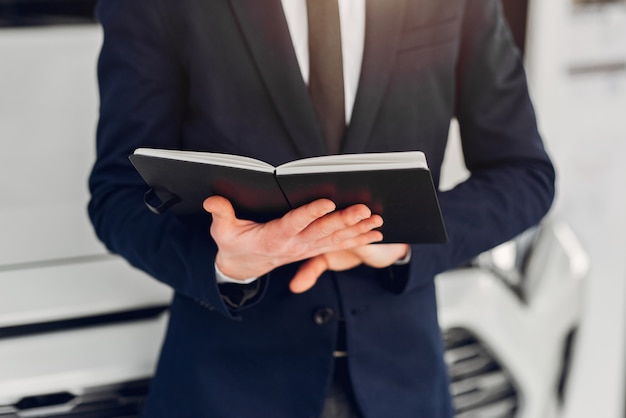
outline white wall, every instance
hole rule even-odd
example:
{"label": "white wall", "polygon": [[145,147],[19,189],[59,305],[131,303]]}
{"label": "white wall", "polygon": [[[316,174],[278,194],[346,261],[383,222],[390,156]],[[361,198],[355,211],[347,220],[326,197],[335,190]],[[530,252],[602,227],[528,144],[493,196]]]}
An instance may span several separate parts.
{"label": "white wall", "polygon": [[96,24],[67,27],[48,27],[20,29],[1,29],[0,36],[0,138],[2,146],[0,160],[0,265],[10,265],[39,260],[50,260],[104,252],[103,248],[95,238],[87,217],[86,206],[88,198],[87,177],[93,161],[95,146],[94,142],[98,105],[95,65],[102,36],[100,28]]}
{"label": "white wall", "polygon": [[[559,186],[554,215],[569,222],[591,257],[591,270],[587,285],[584,317],[579,336],[565,410],[564,418],[622,418],[623,414],[626,326],[626,164],[624,160],[626,153],[626,2],[622,1],[609,6],[574,9],[573,0],[534,0],[531,5],[527,60],[531,89],[538,113],[541,129],[558,169]],[[570,70],[590,65],[605,66],[614,70],[572,75]]]}

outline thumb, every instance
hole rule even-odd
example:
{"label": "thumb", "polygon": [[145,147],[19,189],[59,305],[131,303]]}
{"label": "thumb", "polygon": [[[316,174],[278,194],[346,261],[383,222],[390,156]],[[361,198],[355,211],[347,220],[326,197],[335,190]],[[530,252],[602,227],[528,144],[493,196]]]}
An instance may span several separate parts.
{"label": "thumb", "polygon": [[203,207],[205,211],[211,213],[214,219],[222,218],[226,219],[230,219],[235,218],[235,214],[234,209],[228,199],[221,196],[212,196],[204,200]]}
{"label": "thumb", "polygon": [[302,264],[290,282],[289,287],[292,292],[297,294],[305,292],[313,287],[319,278],[328,268],[328,262],[324,254],[312,258]]}

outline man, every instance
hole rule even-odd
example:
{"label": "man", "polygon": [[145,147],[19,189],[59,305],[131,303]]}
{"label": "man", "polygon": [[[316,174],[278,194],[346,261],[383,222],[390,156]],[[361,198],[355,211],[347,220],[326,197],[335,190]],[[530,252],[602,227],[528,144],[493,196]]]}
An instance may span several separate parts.
{"label": "man", "polygon": [[[497,0],[339,0],[343,85],[344,123],[328,122],[325,112],[336,104],[318,104],[315,89],[318,71],[313,63],[318,55],[313,5],[302,0],[102,0],[97,9],[105,34],[100,60],[101,117],[98,129],[98,156],[90,181],[92,196],[89,209],[96,231],[109,248],[174,289],[169,328],[146,407],[146,416],[183,417],[329,417],[333,408],[345,406],[344,416],[437,418],[453,416],[436,311],[433,277],[438,273],[458,266],[538,222],[548,209],[553,197],[554,171],[539,138],[520,58],[513,44]],[[182,218],[166,213],[157,217],[146,210],[142,199],[147,187],[126,159],[136,147],[175,148],[248,155],[274,164],[331,152],[424,151],[437,185],[449,126],[452,117],[459,120],[469,180],[439,196],[449,238],[445,245],[378,244],[382,218],[361,204],[337,212],[332,201],[320,200],[293,210],[284,217],[262,225],[236,218],[227,199],[211,196],[204,202],[205,216]],[[337,56],[335,52],[322,52],[323,57]]]}

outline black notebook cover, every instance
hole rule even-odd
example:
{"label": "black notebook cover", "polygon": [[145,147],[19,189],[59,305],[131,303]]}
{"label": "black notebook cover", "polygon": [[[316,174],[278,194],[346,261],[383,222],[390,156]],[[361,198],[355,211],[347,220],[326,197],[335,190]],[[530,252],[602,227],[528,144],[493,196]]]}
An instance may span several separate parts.
{"label": "black notebook cover", "polygon": [[362,203],[369,207],[373,213],[381,215],[385,224],[379,229],[383,234],[384,242],[417,243],[440,243],[446,241],[446,234],[430,173],[427,169],[401,169],[399,170],[383,170],[329,173],[293,174],[286,176],[278,176],[278,180],[292,207],[297,207],[319,198],[330,198],[340,210],[356,203]]}
{"label": "black notebook cover", "polygon": [[162,202],[167,202],[174,197],[177,201],[169,210],[180,215],[194,215],[203,211],[202,204],[207,197],[214,195],[220,195],[230,200],[238,217],[263,222],[279,217],[291,209],[276,181],[275,176],[271,173],[185,161],[139,155],[131,155],[130,160],[146,182]]}
{"label": "black notebook cover", "polygon": [[[230,200],[239,218],[263,222],[280,217],[290,210],[319,198],[329,198],[341,209],[359,203],[367,205],[373,212],[382,216],[385,224],[380,228],[384,238],[382,242],[431,243],[444,243],[447,237],[430,171],[426,168],[396,169],[307,173],[280,175],[268,172],[143,155],[130,155],[130,160],[162,204],[171,203],[163,206],[178,215],[195,215],[202,212],[202,202],[211,195],[220,195]],[[146,202],[153,211],[160,212],[153,204]]]}

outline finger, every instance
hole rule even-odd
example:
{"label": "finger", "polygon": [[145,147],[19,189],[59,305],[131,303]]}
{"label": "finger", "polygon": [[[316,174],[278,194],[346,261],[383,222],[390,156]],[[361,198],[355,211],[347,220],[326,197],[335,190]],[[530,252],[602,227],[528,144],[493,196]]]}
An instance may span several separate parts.
{"label": "finger", "polygon": [[381,242],[383,239],[383,234],[379,231],[373,230],[357,236],[347,239],[343,240],[337,244],[331,246],[326,248],[320,249],[322,253],[339,251],[348,250]]}
{"label": "finger", "polygon": [[[362,204],[357,204],[342,210],[334,212],[312,222],[301,234],[301,238],[307,241],[312,241],[332,235],[340,231],[358,224],[362,221],[371,218],[371,210],[366,206]],[[362,228],[361,232],[366,232]],[[355,234],[347,234],[350,236]]]}
{"label": "finger", "polygon": [[214,219],[219,218],[230,219],[235,218],[235,212],[233,207],[229,200],[221,196],[212,196],[204,200],[203,207],[205,211],[211,213]]}
{"label": "finger", "polygon": [[386,267],[405,257],[408,251],[408,244],[379,244],[377,245],[372,245],[360,247],[353,249],[354,254],[361,258],[365,264],[371,267],[378,268]]}
{"label": "finger", "polygon": [[376,229],[383,225],[383,219],[378,215],[373,216],[360,222],[353,226],[336,231],[328,237],[324,237],[311,244],[311,247],[321,252],[331,252],[379,242],[383,239],[382,233]]}
{"label": "finger", "polygon": [[234,227],[237,223],[237,220],[234,209],[228,199],[220,196],[213,196],[204,200],[203,205],[204,210],[208,212],[212,215],[212,221],[210,231],[211,235],[216,242],[224,244],[227,241],[231,239],[236,235]]}
{"label": "finger", "polygon": [[378,215],[373,215],[370,217],[362,220],[356,224],[336,231],[330,236],[323,238],[318,241],[319,244],[325,244],[332,245],[341,244],[341,242],[354,238],[367,233],[381,227],[383,223],[382,217]]}
{"label": "finger", "polygon": [[280,219],[280,224],[283,229],[284,236],[295,236],[308,227],[311,223],[335,210],[336,206],[333,202],[327,199],[319,199],[288,212],[284,217]]}
{"label": "finger", "polygon": [[306,262],[302,264],[294,276],[289,285],[290,290],[294,293],[302,293],[312,288],[316,283],[319,278],[328,268],[328,264],[324,255],[320,255],[310,259]]}
{"label": "finger", "polygon": [[294,293],[301,293],[307,291],[315,285],[319,278],[326,270],[341,271],[353,268],[361,264],[363,261],[357,253],[348,249],[347,251],[341,251],[325,253],[310,259],[300,266],[296,274],[290,283],[290,290]]}

